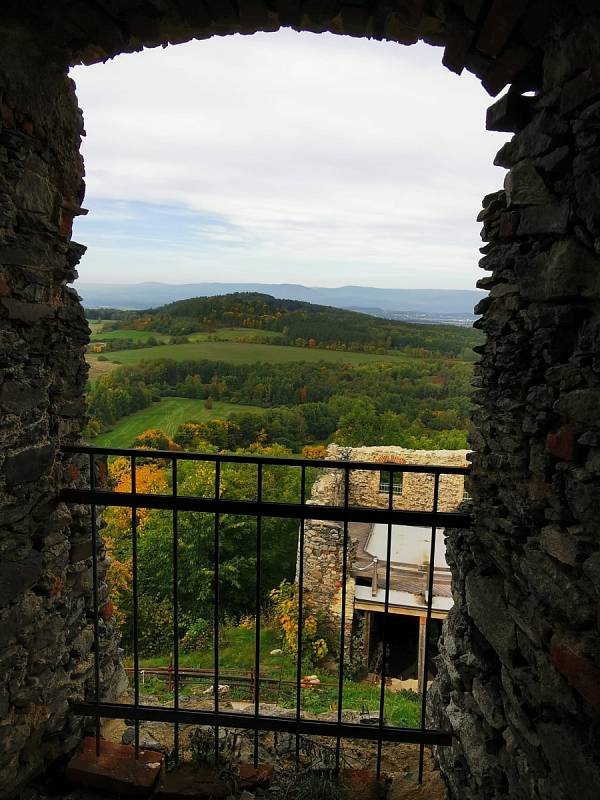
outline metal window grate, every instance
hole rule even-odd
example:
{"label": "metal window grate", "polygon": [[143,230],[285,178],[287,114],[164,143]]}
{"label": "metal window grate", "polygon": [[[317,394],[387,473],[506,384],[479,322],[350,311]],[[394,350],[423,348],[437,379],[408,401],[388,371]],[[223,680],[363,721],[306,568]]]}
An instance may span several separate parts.
{"label": "metal window grate", "polygon": [[[135,727],[135,754],[139,753],[139,725],[142,720],[174,723],[175,756],[179,754],[179,725],[189,723],[213,726],[215,731],[215,751],[218,755],[219,728],[224,726],[254,731],[254,763],[258,764],[258,734],[260,730],[286,732],[296,736],[296,756],[298,760],[300,737],[315,735],[335,738],[336,770],[340,764],[341,738],[374,741],[377,746],[377,775],[381,772],[383,742],[406,742],[420,745],[419,782],[422,782],[425,745],[450,745],[452,738],[451,732],[427,728],[426,717],[428,664],[432,613],[436,528],[465,528],[471,525],[471,515],[464,512],[443,512],[439,510],[439,488],[441,475],[469,475],[468,467],[420,465],[388,465],[387,508],[350,506],[350,483],[352,470],[381,471],[378,463],[213,454],[78,446],[63,447],[65,457],[87,457],[91,481],[88,488],[62,490],[60,499],[65,502],[90,506],[93,555],[93,623],[95,656],[93,697],[72,704],[74,711],[95,719],[96,749],[100,750],[100,718],[133,719]],[[391,550],[393,525],[429,526],[432,531],[429,565],[420,725],[417,729],[387,725],[384,716],[387,659],[383,658],[380,682],[378,724],[373,726],[344,722],[342,716],[345,667],[345,653],[349,527],[350,522],[383,523],[387,525],[387,559],[385,569],[385,597],[382,632],[384,654],[389,638]],[[303,616],[305,520],[330,520],[343,524],[343,553],[337,720],[327,721],[303,718],[301,714],[302,657],[299,645],[296,667],[296,713],[292,718],[260,714],[260,698],[261,528],[263,516],[299,520],[298,633],[301,637]],[[223,514],[249,516],[257,520],[256,555],[256,627],[254,675],[255,694],[253,712],[249,714],[222,710],[219,705],[219,625],[221,617],[219,560],[220,519]],[[178,513],[189,511],[214,514],[214,584],[214,710],[181,709],[178,625]],[[173,708],[140,704],[139,619],[139,588],[137,564],[137,509],[162,509],[172,511]],[[98,558],[98,507],[131,508],[133,623],[133,704],[105,703],[100,698]],[[433,503],[430,511],[394,510],[395,476],[397,472],[416,472],[429,474],[434,482]],[[300,497],[297,503],[265,501],[263,497],[263,471],[266,466],[286,466],[300,470]],[[214,497],[183,497],[178,491],[178,464],[183,461],[213,462],[215,466]],[[339,505],[312,505],[306,495],[307,472],[309,468],[340,470],[343,477],[343,503]],[[229,463],[243,463],[257,466],[256,500],[229,500],[222,497],[221,466]],[[136,466],[138,459],[161,459],[171,464],[172,488],[169,495],[138,493],[136,481]],[[116,492],[101,489],[95,480],[97,461],[109,456],[122,456],[130,460],[131,472],[131,492]]]}

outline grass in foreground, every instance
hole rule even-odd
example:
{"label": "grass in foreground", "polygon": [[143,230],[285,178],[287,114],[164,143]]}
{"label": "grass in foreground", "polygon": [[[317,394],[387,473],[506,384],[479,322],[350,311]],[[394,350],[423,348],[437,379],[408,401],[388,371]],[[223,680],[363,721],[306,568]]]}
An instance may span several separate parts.
{"label": "grass in foreground", "polygon": [[225,402],[214,401],[212,409],[205,409],[203,400],[195,400],[186,398],[170,397],[165,398],[120,420],[112,430],[102,433],[91,442],[94,446],[123,448],[130,447],[134,439],[146,430],[158,428],[171,438],[180,424],[190,421],[203,422],[216,417],[226,417],[230,412],[243,410],[261,413],[265,410],[255,406],[234,404]]}
{"label": "grass in foreground", "polygon": [[[223,628],[219,649],[219,662],[221,670],[235,670],[247,675],[254,666],[255,642],[255,630],[237,627]],[[322,685],[317,687],[302,689],[302,711],[312,715],[337,711],[338,695],[338,670],[320,667],[308,671],[320,678]],[[296,681],[296,657],[292,654],[271,655],[271,651],[280,648],[281,641],[271,629],[262,629],[261,634],[261,676],[284,681]],[[420,725],[420,697],[414,693],[407,691],[394,692],[385,690],[385,717],[388,723],[397,726],[414,728]],[[343,709],[361,712],[365,710],[372,714],[378,714],[380,699],[380,688],[378,684],[344,680]],[[285,708],[296,708],[296,687],[277,684],[261,685],[261,702],[275,702]],[[214,654],[211,646],[203,650],[180,655],[180,666],[201,669],[212,669],[214,665]],[[155,694],[161,702],[172,702],[172,693],[166,691],[166,680],[147,675],[142,690],[144,694]],[[140,658],[140,668],[167,667],[170,661],[170,655]],[[232,686],[227,699],[251,702],[250,685]],[[187,683],[182,688],[181,695],[196,693],[200,686]],[[227,683],[229,679],[225,675],[219,682]],[[207,688],[211,683],[208,678],[204,684]]]}

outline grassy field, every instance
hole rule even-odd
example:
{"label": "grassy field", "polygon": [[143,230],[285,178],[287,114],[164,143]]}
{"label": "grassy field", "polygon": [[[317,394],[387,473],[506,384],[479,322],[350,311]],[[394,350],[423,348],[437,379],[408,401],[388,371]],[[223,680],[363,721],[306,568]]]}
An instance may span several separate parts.
{"label": "grassy field", "polygon": [[97,333],[104,324],[105,322],[109,322],[109,320],[92,319],[88,319],[87,321],[90,328],[92,334]]}
{"label": "grassy field", "polygon": [[[382,363],[405,363],[413,359],[403,355],[379,355],[355,352],[346,352],[272,345],[239,343],[230,341],[211,342],[204,341],[187,344],[173,345],[160,345],[155,347],[111,352],[105,355],[111,363],[121,365],[134,365],[144,361],[166,358],[178,361],[189,360],[203,360],[224,361],[235,364],[262,362],[275,363],[309,362],[348,363],[354,364],[367,363],[373,364]],[[97,360],[97,355],[90,353],[85,355],[93,370]]]}
{"label": "grassy field", "polygon": [[94,331],[92,328],[92,333],[90,339],[91,341],[104,342],[124,340],[130,340],[138,342],[144,342],[152,337],[158,341],[167,342],[169,337],[160,334],[149,331],[143,331],[119,329],[112,331],[102,332],[98,330]]}
{"label": "grassy field", "polygon": [[[130,340],[142,343],[152,337],[158,341],[167,342],[171,338],[169,335],[148,330],[119,329],[111,331],[102,332],[101,329],[104,323],[100,321],[88,321],[91,331],[91,341],[105,342],[122,340]],[[201,332],[191,334],[187,337],[190,342],[201,342],[208,341],[209,337],[221,341],[231,341],[244,336],[258,336],[269,339],[279,336],[278,332],[244,328],[222,328],[211,333]]]}
{"label": "grassy field", "polygon": [[93,445],[105,447],[129,447],[137,436],[149,429],[158,428],[169,436],[173,435],[180,424],[190,421],[201,422],[216,417],[226,417],[230,412],[243,410],[260,412],[264,410],[255,406],[243,405],[214,401],[212,409],[208,410],[204,408],[204,401],[175,397],[161,399],[147,408],[136,412],[120,420],[111,431],[102,433],[91,442]]}
{"label": "grassy field", "polygon": [[[240,675],[249,673],[254,665],[255,641],[255,630],[228,626],[221,631],[219,650],[219,669],[237,671]],[[272,630],[264,627],[261,631],[261,676],[285,681],[296,681],[296,656],[290,653],[271,655],[271,651],[280,649],[281,642]],[[322,667],[309,670],[310,674],[318,674],[322,686],[302,690],[302,709],[310,714],[326,713],[336,709],[338,700],[338,670]],[[418,727],[420,719],[420,703],[418,695],[411,692],[385,690],[385,715],[389,723],[405,727]],[[359,711],[365,708],[371,713],[377,713],[379,708],[380,689],[378,685],[360,681],[344,681],[343,708]],[[289,708],[295,708],[295,687],[276,684],[261,687],[261,701],[274,702]],[[201,669],[212,669],[214,665],[212,645],[204,650],[180,655],[180,666]],[[171,699],[163,680],[146,676],[143,693],[156,693],[164,702]],[[165,667],[169,665],[170,656],[140,659],[140,668]],[[250,687],[233,687],[228,699],[250,700]],[[183,688],[182,694],[190,693],[192,686]],[[225,675],[220,683],[228,683]],[[206,687],[211,682],[207,679]]]}
{"label": "grassy field", "polygon": [[281,335],[279,332],[259,329],[245,328],[221,328],[211,333],[199,332],[188,335],[188,339],[192,342],[208,341],[209,337],[221,341],[231,341],[241,337],[255,336],[270,339],[275,338]]}

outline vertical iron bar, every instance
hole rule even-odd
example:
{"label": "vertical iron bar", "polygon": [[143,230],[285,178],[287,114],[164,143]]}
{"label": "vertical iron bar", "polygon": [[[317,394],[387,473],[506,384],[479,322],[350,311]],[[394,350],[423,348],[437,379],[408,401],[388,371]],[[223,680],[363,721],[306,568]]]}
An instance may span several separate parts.
{"label": "vertical iron bar", "polygon": [[[391,578],[392,532],[392,522],[388,523],[386,553],[385,584],[384,615],[383,622],[381,679],[378,729],[379,735],[377,743],[377,758],[376,767],[377,781],[381,776],[381,769],[383,738],[383,734],[385,699],[385,687],[387,667],[386,663],[389,626],[389,598]],[[394,485],[395,472],[390,465],[388,496],[388,510],[393,511]]]}
{"label": "vertical iron bar", "polygon": [[[305,521],[303,516],[300,521],[298,557],[299,564],[298,569],[298,624],[297,651],[296,696],[296,720],[299,724],[301,713],[301,685],[302,657],[303,600],[304,566]],[[301,471],[300,504],[303,511],[305,504],[306,482],[306,466],[302,464]],[[296,770],[299,766],[300,754],[300,736],[296,732]]]}
{"label": "vertical iron bar", "polygon": [[[262,538],[262,516],[258,515],[256,525],[256,596],[255,647],[255,686],[254,709],[255,720],[257,720],[259,715],[260,695],[260,646],[261,604],[261,560]],[[263,468],[263,464],[258,462],[257,489],[257,499],[258,503],[262,503]],[[258,754],[259,732],[257,727],[254,734],[254,767],[258,768]]]}
{"label": "vertical iron bar", "polygon": [[[137,544],[137,510],[135,501],[136,487],[136,456],[132,455],[130,460],[131,470],[131,490],[133,497],[131,512],[132,536],[132,581],[133,603],[133,652],[134,674],[134,707],[137,711],[139,704],[139,663],[138,626],[139,622]],[[135,759],[139,758],[139,721],[137,715],[134,723],[135,737]]]}
{"label": "vertical iron bar", "polygon": [[[173,550],[172,554],[173,564],[173,656],[174,678],[174,708],[176,712],[179,708],[179,627],[178,598],[178,515],[177,509],[173,509],[172,526],[173,524]],[[173,498],[177,497],[178,490],[177,481],[177,458],[173,455],[172,464],[172,494]],[[174,728],[174,750],[175,762],[178,763],[179,759],[179,724],[175,721]]]}
{"label": "vertical iron bar", "polygon": [[[219,537],[220,515],[216,511],[215,516],[214,541],[214,670],[213,689],[215,713],[218,714],[219,710],[219,621],[220,617],[219,596],[220,584],[219,567]],[[220,471],[221,463],[219,459],[215,463],[215,498],[218,502],[220,498]],[[219,763],[219,726],[217,722],[215,726],[215,765]]]}
{"label": "vertical iron bar", "polygon": [[[425,732],[426,726],[427,682],[428,670],[430,635],[430,627],[432,612],[434,581],[434,565],[437,528],[436,519],[438,508],[440,473],[436,471],[434,482],[433,509],[433,521],[431,537],[430,556],[428,580],[427,610],[425,632],[425,640],[423,664],[421,710],[421,731]],[[424,743],[420,743],[419,748],[419,762],[418,783],[422,785],[424,765]]]}
{"label": "vertical iron bar", "polygon": [[[98,597],[98,575],[97,552],[97,529],[96,506],[92,503],[91,508],[92,563],[93,587],[93,622],[94,644],[94,683],[95,701],[97,705],[100,701],[100,680],[99,647],[99,620]],[[100,756],[100,717],[98,712],[95,718],[95,736],[96,756]],[[95,465],[94,456],[91,452],[89,459],[90,475],[90,487],[92,491],[95,489]]]}
{"label": "vertical iron bar", "polygon": [[[345,644],[346,606],[347,578],[348,521],[345,517],[343,528],[342,582],[341,615],[340,642],[340,655],[339,676],[337,720],[339,726],[342,722]],[[347,515],[349,503],[349,492],[350,468],[346,467],[344,473],[344,509]],[[341,736],[338,730],[336,738],[336,745],[335,768],[336,774],[339,774],[341,743]]]}

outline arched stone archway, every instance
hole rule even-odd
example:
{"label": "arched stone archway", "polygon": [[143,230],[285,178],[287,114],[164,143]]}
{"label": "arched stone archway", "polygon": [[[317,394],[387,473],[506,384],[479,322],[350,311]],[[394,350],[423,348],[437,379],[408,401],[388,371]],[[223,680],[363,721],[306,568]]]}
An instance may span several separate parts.
{"label": "arched stone archway", "polygon": [[[275,30],[280,26],[411,43],[421,39],[444,48],[443,63],[456,72],[472,70],[492,96],[512,87],[489,111],[488,125],[515,134],[496,159],[509,170],[504,190],[486,196],[480,216],[484,229],[483,279],[478,284],[490,292],[479,308],[486,342],[481,348],[472,445],[475,530],[452,537],[449,548],[455,579],[455,607],[445,631],[432,714],[453,727],[456,743],[439,757],[454,798],[597,798],[600,793],[600,537],[598,533],[600,454],[600,6],[596,0],[383,0],[377,4],[289,0],[205,0],[62,0],[52,3],[8,0],[0,18],[0,396],[2,452],[0,459],[0,796],[7,796],[55,757],[72,748],[80,735],[80,722],[68,713],[68,699],[81,696],[90,679],[89,570],[90,541],[84,514],[56,503],[57,490],[78,480],[80,466],[61,460],[59,448],[77,441],[83,424],[87,327],[72,283],[84,248],[71,241],[71,224],[83,201],[83,166],[79,152],[83,124],[67,69],[74,63],[94,63],[124,52],[222,34]],[[109,619],[103,622],[102,689],[109,694],[119,681],[119,658]]]}

